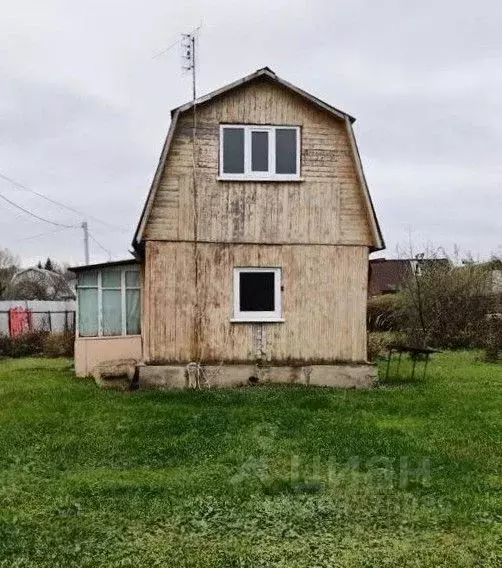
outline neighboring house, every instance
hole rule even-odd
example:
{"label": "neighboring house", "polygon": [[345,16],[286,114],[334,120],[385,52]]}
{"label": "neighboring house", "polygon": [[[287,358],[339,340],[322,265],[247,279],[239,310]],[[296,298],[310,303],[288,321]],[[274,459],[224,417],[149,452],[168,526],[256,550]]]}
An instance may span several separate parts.
{"label": "neighboring house", "polygon": [[10,282],[8,289],[8,293],[11,299],[20,300],[61,301],[75,300],[75,290],[72,282],[67,280],[62,274],[50,270],[34,267],[21,270],[15,273]]}
{"label": "neighboring house", "polygon": [[384,245],[362,169],[352,127],[353,118],[279,78],[267,67],[208,95],[175,109],[160,161],[133,240],[134,260],[71,269],[78,273],[80,331],[76,341],[76,373],[85,376],[102,359],[133,357],[147,365],[140,367],[140,381],[156,380],[156,384],[184,386],[189,369],[207,377],[209,368],[214,384],[242,384],[250,378],[301,381],[314,384],[369,385],[376,371],[366,363],[366,312],[369,252],[383,249]]}
{"label": "neighboring house", "polygon": [[424,259],[419,261],[415,259],[393,259],[377,258],[370,260],[369,280],[368,293],[371,297],[380,295],[396,293],[402,290],[409,278],[414,275],[420,275],[421,271],[432,265],[449,266],[449,260],[444,258],[432,259]]}

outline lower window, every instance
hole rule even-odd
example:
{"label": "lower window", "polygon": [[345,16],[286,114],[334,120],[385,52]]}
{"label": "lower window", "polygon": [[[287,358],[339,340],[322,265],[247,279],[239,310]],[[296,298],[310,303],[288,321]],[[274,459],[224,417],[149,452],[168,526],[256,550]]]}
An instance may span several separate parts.
{"label": "lower window", "polygon": [[234,316],[233,321],[261,322],[272,321],[282,321],[281,290],[281,268],[242,267],[234,269]]}

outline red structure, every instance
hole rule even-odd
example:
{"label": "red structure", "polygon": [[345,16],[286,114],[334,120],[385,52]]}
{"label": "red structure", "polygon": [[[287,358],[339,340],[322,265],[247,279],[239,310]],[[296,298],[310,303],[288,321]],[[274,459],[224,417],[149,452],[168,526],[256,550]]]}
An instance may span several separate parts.
{"label": "red structure", "polygon": [[30,310],[22,307],[15,307],[10,309],[9,310],[9,329],[11,337],[15,337],[23,334],[31,330],[32,326],[32,315]]}

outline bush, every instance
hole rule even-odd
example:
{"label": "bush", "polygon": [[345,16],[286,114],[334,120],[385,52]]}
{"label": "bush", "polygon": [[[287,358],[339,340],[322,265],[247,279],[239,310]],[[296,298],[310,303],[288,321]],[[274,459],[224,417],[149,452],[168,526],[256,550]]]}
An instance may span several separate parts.
{"label": "bush", "polygon": [[367,346],[367,357],[368,361],[372,362],[376,361],[378,357],[382,355],[385,347],[385,342],[382,337],[381,333],[374,332],[368,333]]}
{"label": "bush", "polygon": [[74,343],[75,337],[72,332],[67,332],[65,333],[54,333],[46,335],[43,345],[43,354],[49,357],[73,357],[74,353]]}
{"label": "bush", "polygon": [[491,310],[493,303],[493,297],[490,293],[490,272],[486,267],[470,263],[463,266],[456,266],[450,263],[424,263],[421,274],[410,278],[401,294],[401,315],[407,342],[412,345],[445,348],[463,348],[482,347],[486,332],[486,316]]}
{"label": "bush", "polygon": [[373,362],[379,358],[385,356],[388,349],[389,344],[399,342],[401,338],[400,338],[399,334],[390,332],[372,332],[368,333],[367,346],[367,355],[368,361]]}
{"label": "bush", "polygon": [[367,309],[367,324],[369,332],[398,331],[402,328],[402,323],[400,315],[401,309],[401,294],[389,294],[373,297],[368,300]]}
{"label": "bush", "polygon": [[0,357],[11,357],[16,358],[30,356],[45,355],[50,357],[65,356],[73,356],[73,349],[74,335],[71,333],[51,334],[45,331],[31,331],[16,337],[11,337],[4,335],[0,335]]}
{"label": "bush", "polygon": [[500,314],[493,314],[492,317],[487,318],[486,325],[486,332],[484,335],[484,357],[487,362],[495,363],[499,361],[502,350],[502,318]]}

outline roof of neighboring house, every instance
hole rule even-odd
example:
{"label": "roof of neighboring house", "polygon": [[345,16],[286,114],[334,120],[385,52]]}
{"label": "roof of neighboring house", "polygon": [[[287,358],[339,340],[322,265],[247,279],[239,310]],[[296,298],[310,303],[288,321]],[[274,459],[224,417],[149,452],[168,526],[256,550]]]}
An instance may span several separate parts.
{"label": "roof of neighboring house", "polygon": [[355,118],[348,114],[326,103],[314,96],[277,76],[270,68],[265,67],[236,81],[176,108],[171,111],[172,119],[155,174],[133,238],[132,245],[134,249],[138,250],[143,237],[143,233],[160,181],[179,116],[186,111],[198,105],[207,103],[231,90],[261,78],[278,84],[304,98],[325,111],[345,122],[347,132],[356,168],[356,172],[362,191],[374,244],[371,248],[371,252],[386,248],[365,177],[359,152],[352,127]]}
{"label": "roof of neighboring house", "polygon": [[77,273],[89,270],[121,266],[131,264],[138,264],[139,262],[136,258],[132,257],[134,258],[120,260],[116,261],[112,261],[101,263],[69,267],[68,270]]}
{"label": "roof of neighboring house", "polygon": [[398,291],[404,283],[412,274],[411,263],[409,259],[398,259],[394,260],[382,259],[372,259],[370,261],[369,294],[371,296]]}
{"label": "roof of neighboring house", "polygon": [[[417,261],[416,259],[393,259],[378,258],[370,260],[369,288],[368,292],[370,296],[396,292],[400,290],[406,281],[413,273],[414,265]],[[442,258],[436,259],[425,259],[420,261],[422,266],[433,263],[448,264],[448,259]]]}

